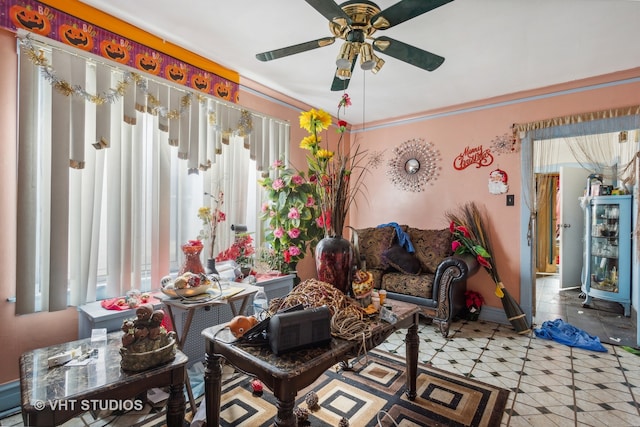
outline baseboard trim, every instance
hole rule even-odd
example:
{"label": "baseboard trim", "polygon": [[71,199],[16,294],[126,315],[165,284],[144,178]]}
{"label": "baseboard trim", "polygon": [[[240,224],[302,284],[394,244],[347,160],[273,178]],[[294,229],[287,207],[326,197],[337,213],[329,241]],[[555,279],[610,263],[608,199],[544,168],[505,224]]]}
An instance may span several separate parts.
{"label": "baseboard trim", "polygon": [[20,412],[20,384],[18,379],[16,381],[0,384],[0,418],[4,418]]}

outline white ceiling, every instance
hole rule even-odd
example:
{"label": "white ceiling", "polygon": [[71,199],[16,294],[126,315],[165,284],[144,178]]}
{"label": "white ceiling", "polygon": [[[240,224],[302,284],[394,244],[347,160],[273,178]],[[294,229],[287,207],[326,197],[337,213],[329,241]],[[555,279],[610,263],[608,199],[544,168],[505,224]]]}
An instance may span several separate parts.
{"label": "white ceiling", "polygon": [[[436,9],[386,30],[375,32],[374,37],[384,35],[445,57],[445,63],[432,73],[379,53],[386,63],[377,75],[356,69],[347,90],[353,102],[344,118],[353,124],[401,117],[435,109],[633,68],[640,67],[640,1],[628,0],[455,0]],[[254,54],[330,36],[327,19],[303,0],[133,0],[81,0],[88,4],[135,25],[151,33],[238,72],[242,78],[247,78],[312,106],[335,114],[341,93],[330,90],[341,40],[329,46],[267,62],[258,61]],[[377,0],[378,7],[385,9],[398,0]]]}

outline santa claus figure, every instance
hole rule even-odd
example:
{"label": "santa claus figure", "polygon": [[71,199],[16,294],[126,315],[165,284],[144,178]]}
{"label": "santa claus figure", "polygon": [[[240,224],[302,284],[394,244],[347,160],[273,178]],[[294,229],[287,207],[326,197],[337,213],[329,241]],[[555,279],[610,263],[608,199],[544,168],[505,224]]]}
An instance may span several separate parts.
{"label": "santa claus figure", "polygon": [[508,190],[507,179],[507,175],[505,171],[498,169],[494,169],[496,170],[491,171],[489,177],[489,182],[488,184],[490,194],[505,194]]}

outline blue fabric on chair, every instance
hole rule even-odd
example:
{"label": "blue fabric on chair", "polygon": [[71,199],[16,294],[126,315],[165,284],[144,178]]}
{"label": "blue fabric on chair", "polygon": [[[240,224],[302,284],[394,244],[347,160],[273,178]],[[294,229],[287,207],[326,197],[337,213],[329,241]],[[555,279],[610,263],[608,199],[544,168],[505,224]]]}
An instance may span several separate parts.
{"label": "blue fabric on chair", "polygon": [[403,247],[410,253],[414,253],[415,250],[411,241],[408,234],[402,230],[399,224],[394,222],[390,222],[392,223],[382,224],[377,226],[377,228],[388,227],[394,227],[397,235],[399,244]]}

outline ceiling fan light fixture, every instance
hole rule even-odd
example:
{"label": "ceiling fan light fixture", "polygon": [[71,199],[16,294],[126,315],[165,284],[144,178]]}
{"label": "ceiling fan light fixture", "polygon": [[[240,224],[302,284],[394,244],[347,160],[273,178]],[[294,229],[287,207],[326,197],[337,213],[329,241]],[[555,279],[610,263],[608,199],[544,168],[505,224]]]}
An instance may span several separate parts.
{"label": "ceiling fan light fixture", "polygon": [[339,54],[336,60],[336,66],[340,69],[350,69],[352,64],[353,59],[357,53],[357,49],[352,42],[347,41],[341,46]]}
{"label": "ceiling fan light fixture", "polygon": [[361,68],[364,70],[372,70],[376,64],[377,57],[374,55],[372,45],[366,43],[361,46],[360,50],[361,60]]}
{"label": "ceiling fan light fixture", "polygon": [[385,62],[384,60],[374,55],[376,58],[377,59],[374,67],[371,69],[372,73],[377,74],[380,70],[384,64]]}
{"label": "ceiling fan light fixture", "polygon": [[342,80],[346,80],[350,79],[352,74],[350,69],[342,69],[338,68],[336,72],[336,77]]}

